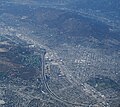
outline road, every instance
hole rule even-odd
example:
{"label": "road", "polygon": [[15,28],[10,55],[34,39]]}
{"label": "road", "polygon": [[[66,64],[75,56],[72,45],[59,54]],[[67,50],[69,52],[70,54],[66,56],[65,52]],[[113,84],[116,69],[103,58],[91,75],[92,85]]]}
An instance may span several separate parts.
{"label": "road", "polygon": [[61,102],[67,105],[78,106],[80,107],[83,106],[95,107],[95,106],[91,104],[91,105],[87,103],[82,102],[84,103],[73,103],[68,101],[61,98],[52,91],[49,86],[47,82],[46,83],[45,69],[45,54],[44,52],[41,56],[42,60],[42,72],[43,82],[45,86],[45,87],[49,93],[52,97],[53,98],[56,100]]}

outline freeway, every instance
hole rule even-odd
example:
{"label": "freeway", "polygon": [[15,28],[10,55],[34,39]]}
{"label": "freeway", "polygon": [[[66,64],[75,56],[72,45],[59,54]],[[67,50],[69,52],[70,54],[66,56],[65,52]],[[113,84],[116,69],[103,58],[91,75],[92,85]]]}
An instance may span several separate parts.
{"label": "freeway", "polygon": [[95,106],[91,104],[91,105],[87,103],[82,102],[84,103],[73,103],[68,101],[61,98],[52,91],[49,86],[47,82],[46,83],[45,69],[45,52],[43,52],[42,56],[41,54],[42,62],[42,72],[43,82],[45,86],[45,87],[49,93],[54,99],[63,103],[67,105],[80,106],[86,106],[93,107]]}

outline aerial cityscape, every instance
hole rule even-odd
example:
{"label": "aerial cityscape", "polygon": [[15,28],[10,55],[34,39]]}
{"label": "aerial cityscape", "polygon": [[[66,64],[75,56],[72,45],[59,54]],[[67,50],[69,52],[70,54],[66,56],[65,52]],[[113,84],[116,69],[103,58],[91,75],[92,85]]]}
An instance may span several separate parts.
{"label": "aerial cityscape", "polygon": [[0,3],[0,107],[120,107],[120,7],[119,9],[120,1],[118,0],[98,0],[31,0],[1,0]]}

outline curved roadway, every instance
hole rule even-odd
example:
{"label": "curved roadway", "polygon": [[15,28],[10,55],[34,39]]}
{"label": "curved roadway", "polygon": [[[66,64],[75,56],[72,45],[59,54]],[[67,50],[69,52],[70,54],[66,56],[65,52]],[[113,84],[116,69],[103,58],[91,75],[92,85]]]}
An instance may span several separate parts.
{"label": "curved roadway", "polygon": [[52,97],[58,101],[59,101],[68,105],[79,106],[88,106],[89,105],[89,107],[92,106],[93,107],[93,105],[90,105],[87,103],[74,103],[64,100],[54,93],[50,88],[47,82],[46,83],[45,70],[45,58],[44,60],[45,56],[45,52],[43,52],[41,56],[42,60],[42,75],[44,84],[46,88],[50,95],[52,95]]}

